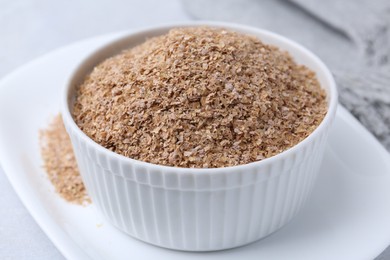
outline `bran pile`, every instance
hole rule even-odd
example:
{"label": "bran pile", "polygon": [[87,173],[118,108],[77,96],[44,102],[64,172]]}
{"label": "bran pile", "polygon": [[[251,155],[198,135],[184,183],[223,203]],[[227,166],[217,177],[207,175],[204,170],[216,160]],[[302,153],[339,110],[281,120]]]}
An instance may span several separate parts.
{"label": "bran pile", "polygon": [[321,89],[314,73],[304,66],[296,64],[289,54],[273,46],[267,45],[254,37],[222,29],[202,27],[172,29],[168,34],[150,39],[140,45],[125,51],[98,64],[79,87],[72,113],[77,124],[91,139],[114,152],[131,158],[156,164],[181,167],[209,168],[233,166],[261,160],[277,154],[295,145],[304,139],[319,125],[327,111],[326,93]]}
{"label": "bran pile", "polygon": [[49,179],[55,188],[56,192],[67,201],[77,204],[83,204],[90,203],[90,200],[88,196],[84,185],[80,175],[70,139],[63,124],[62,118],[59,113],[50,123],[48,127],[40,132],[41,154],[44,162],[43,166],[47,173]]}

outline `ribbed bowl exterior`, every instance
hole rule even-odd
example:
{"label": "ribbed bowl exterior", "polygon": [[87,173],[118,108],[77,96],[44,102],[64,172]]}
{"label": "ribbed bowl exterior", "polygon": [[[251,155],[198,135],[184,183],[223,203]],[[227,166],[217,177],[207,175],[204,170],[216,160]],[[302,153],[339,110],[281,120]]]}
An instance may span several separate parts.
{"label": "ribbed bowl exterior", "polygon": [[[131,34],[99,50],[79,66],[72,75],[65,89],[62,111],[65,126],[70,136],[82,178],[93,202],[106,219],[119,229],[136,238],[155,245],[172,249],[194,251],[208,251],[232,248],[247,244],[269,235],[289,222],[297,213],[309,196],[318,173],[324,151],[329,129],[335,116],[337,104],[337,90],[330,72],[319,59],[302,47],[280,36],[251,27],[222,23],[199,22],[188,24],[179,24],[148,29]],[[321,84],[327,92],[329,101],[329,110],[320,126],[306,139],[292,148],[269,159],[244,165],[224,168],[208,169],[192,169],[160,166],[123,157],[99,146],[86,136],[76,125],[70,112],[76,86],[97,63],[124,48],[138,44],[146,38],[165,33],[172,27],[206,25],[228,28],[257,36],[269,43],[289,51],[295,58],[315,71]]]}
{"label": "ribbed bowl exterior", "polygon": [[240,246],[262,238],[275,231],[290,221],[297,213],[307,199],[317,175],[324,149],[328,128],[324,130],[316,139],[289,156],[268,165],[258,164],[251,164],[243,169],[227,174],[220,173],[214,174],[193,173],[190,169],[176,169],[170,172],[169,167],[156,171],[144,165],[136,164],[108,156],[92,147],[75,133],[69,131],[82,177],[93,202],[104,216],[116,227],[134,237],[159,246],[180,250],[201,251],[218,250]]}

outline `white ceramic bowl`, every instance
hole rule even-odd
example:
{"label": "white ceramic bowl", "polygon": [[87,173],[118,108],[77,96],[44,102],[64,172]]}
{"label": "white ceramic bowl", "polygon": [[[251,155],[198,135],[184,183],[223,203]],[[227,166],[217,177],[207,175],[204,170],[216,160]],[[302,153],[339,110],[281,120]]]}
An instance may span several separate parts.
{"label": "white ceramic bowl", "polygon": [[[209,22],[195,22],[155,27],[134,32],[99,49],[82,62],[71,76],[63,94],[62,116],[67,130],[71,138],[80,171],[88,192],[99,211],[116,227],[134,237],[152,244],[173,249],[195,251],[207,251],[231,248],[247,244],[269,235],[289,222],[297,213],[309,196],[321,163],[330,126],[335,116],[337,101],[337,91],[333,77],[324,64],[313,54],[298,44],[276,34],[255,28],[233,24]],[[315,71],[322,87],[326,90],[328,99],[328,113],[317,129],[304,140],[290,149],[270,158],[261,161],[239,166],[209,169],[196,169],[162,166],[131,159],[108,150],[93,141],[79,129],[72,118],[70,110],[74,101],[75,90],[95,65],[124,49],[140,44],[148,38],[164,34],[174,27],[200,26],[205,25],[224,28],[256,36],[262,41],[288,51],[298,63],[303,64]]]}

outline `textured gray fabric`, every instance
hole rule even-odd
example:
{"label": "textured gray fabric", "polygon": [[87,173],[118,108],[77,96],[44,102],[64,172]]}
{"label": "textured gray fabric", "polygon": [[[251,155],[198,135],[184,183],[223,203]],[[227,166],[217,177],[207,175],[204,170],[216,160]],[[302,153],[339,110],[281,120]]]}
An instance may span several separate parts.
{"label": "textured gray fabric", "polygon": [[340,102],[350,110],[382,143],[390,151],[390,0],[351,0],[347,1],[331,0],[326,1],[316,0],[216,0],[212,1],[202,0],[193,1],[185,0],[184,5],[188,12],[196,18],[210,20],[220,20],[244,23],[271,30],[295,40],[307,47],[322,58],[332,71],[336,79],[340,93]]}

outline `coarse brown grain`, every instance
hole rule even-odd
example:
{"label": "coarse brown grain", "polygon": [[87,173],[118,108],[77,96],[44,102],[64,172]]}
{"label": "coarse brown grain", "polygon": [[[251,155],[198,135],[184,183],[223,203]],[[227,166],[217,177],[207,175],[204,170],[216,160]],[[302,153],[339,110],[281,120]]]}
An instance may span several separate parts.
{"label": "coarse brown grain", "polygon": [[172,29],[168,34],[150,39],[140,45],[125,51],[100,63],[79,87],[72,113],[77,125],[94,141],[115,152],[131,158],[156,164],[183,167],[210,168],[231,166],[249,163],[273,156],[293,146],[304,139],[319,125],[327,111],[326,95],[318,83],[315,73],[304,66],[296,64],[290,55],[273,46],[267,45],[254,37],[222,29],[202,27]]}
{"label": "coarse brown grain", "polygon": [[50,123],[46,129],[41,130],[40,136],[41,152],[43,160],[43,166],[47,173],[49,179],[55,188],[56,192],[67,201],[78,204],[83,204],[90,203],[90,200],[88,196],[79,172],[76,160],[73,151],[70,139],[64,127],[61,115],[59,113]]}

